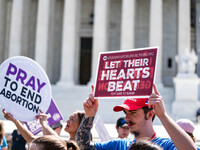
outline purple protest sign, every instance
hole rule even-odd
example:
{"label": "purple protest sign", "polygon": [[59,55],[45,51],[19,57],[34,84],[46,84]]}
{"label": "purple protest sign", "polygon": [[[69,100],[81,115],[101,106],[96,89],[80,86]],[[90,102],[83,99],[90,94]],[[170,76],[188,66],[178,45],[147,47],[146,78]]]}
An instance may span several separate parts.
{"label": "purple protest sign", "polygon": [[37,114],[39,114],[39,110],[46,112],[49,107],[51,98],[51,86],[48,78],[45,72],[41,66],[35,61],[27,57],[21,56],[16,56],[8,59],[3,62],[0,66],[0,105],[8,112],[12,114],[14,118],[24,122],[28,121],[32,121]]}
{"label": "purple protest sign", "polygon": [[[57,123],[62,120],[63,120],[63,118],[53,99],[51,99],[51,102],[49,107],[46,113],[48,116],[48,117],[47,121],[49,126],[51,126],[56,123]],[[37,120],[26,122],[25,123],[28,129],[35,135],[42,131],[42,126],[40,124],[38,118]]]}

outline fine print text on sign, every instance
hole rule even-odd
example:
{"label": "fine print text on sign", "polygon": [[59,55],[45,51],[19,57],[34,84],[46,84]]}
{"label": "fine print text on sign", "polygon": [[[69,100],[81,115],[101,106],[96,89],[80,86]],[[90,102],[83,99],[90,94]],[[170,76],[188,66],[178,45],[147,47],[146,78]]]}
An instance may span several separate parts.
{"label": "fine print text on sign", "polygon": [[21,56],[17,56],[8,59],[1,64],[0,69],[0,104],[6,111],[11,113],[17,119],[21,121],[29,121],[34,120],[36,115],[40,113],[39,109],[45,112],[46,112],[50,104],[51,98],[51,88],[49,80],[46,74],[39,64],[38,64],[33,60],[29,58]]}
{"label": "fine print text on sign", "polygon": [[[60,112],[53,99],[51,99],[51,102],[49,107],[46,113],[44,114],[47,114],[48,118],[47,119],[47,123],[50,127],[51,126],[56,123],[57,123],[62,120],[63,120],[62,114]],[[25,122],[26,125],[30,132],[31,132],[35,135],[42,131],[43,128],[42,127],[40,123],[39,119],[31,121],[28,122]]]}
{"label": "fine print text on sign", "polygon": [[136,49],[132,50],[120,51],[115,51],[100,53],[99,59],[99,63],[97,73],[94,96],[97,98],[110,98],[133,97],[148,97],[152,92],[152,88],[155,76],[156,63],[157,53],[158,47],[149,47],[151,48]]}

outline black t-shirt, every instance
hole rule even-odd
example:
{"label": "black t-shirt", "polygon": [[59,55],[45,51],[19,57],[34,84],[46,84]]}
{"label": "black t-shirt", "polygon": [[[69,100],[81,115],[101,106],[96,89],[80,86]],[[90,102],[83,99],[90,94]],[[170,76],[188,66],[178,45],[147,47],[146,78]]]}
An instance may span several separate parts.
{"label": "black t-shirt", "polygon": [[26,145],[26,141],[25,140],[20,133],[19,135],[17,131],[18,130],[14,130],[12,134],[12,145],[11,149],[14,150],[26,150],[25,145]]}

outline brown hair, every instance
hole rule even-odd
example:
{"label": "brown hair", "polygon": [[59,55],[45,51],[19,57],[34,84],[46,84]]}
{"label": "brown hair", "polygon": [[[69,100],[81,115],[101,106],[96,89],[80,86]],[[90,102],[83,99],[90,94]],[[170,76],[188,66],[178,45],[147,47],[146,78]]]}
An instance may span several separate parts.
{"label": "brown hair", "polygon": [[70,150],[80,150],[77,144],[73,141],[67,141],[66,145],[67,143],[67,149]]}
{"label": "brown hair", "polygon": [[40,137],[39,137],[35,139],[30,143],[33,144],[31,143],[36,144],[37,144],[38,147],[42,150],[67,150],[67,146],[65,141],[59,137],[50,135],[45,135]]}
{"label": "brown hair", "polygon": [[79,122],[79,126],[82,120],[85,115],[85,113],[81,111],[76,111],[76,112],[78,116]]}
{"label": "brown hair", "polygon": [[0,144],[2,145],[3,142],[4,132],[3,122],[0,120]]}
{"label": "brown hair", "polygon": [[196,139],[192,133],[186,132],[192,139],[194,142],[195,144],[196,140]]}
{"label": "brown hair", "polygon": [[[146,115],[149,111],[153,110],[152,106],[151,108],[144,106],[146,107],[142,107],[143,110]],[[155,113],[152,118],[152,122],[153,122],[155,118]],[[145,115],[145,119],[148,119],[146,117]]]}
{"label": "brown hair", "polygon": [[140,140],[138,141],[137,141],[130,146],[129,149],[130,150],[163,150],[163,148],[158,145],[153,143],[153,142],[146,140]]}
{"label": "brown hair", "polygon": [[[79,122],[79,126],[81,122],[85,115],[86,114],[82,111],[78,111],[80,110],[76,111],[76,112],[78,116]],[[90,136],[91,142],[93,138],[92,134],[91,133]]]}

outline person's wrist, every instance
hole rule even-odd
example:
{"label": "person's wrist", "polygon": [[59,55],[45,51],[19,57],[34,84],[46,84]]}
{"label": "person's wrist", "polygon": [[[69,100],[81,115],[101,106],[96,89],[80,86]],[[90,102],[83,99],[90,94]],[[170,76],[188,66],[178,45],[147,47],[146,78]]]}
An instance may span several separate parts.
{"label": "person's wrist", "polygon": [[158,118],[161,119],[159,120],[164,119],[168,116],[166,112],[163,113],[158,115]]}
{"label": "person's wrist", "polygon": [[91,117],[95,117],[96,115],[96,113],[92,114],[89,114],[85,113],[85,118]]}
{"label": "person's wrist", "polygon": [[46,126],[48,124],[47,120],[43,121],[40,122],[42,126]]}
{"label": "person's wrist", "polygon": [[94,117],[96,116],[94,115],[85,115],[85,118]]}
{"label": "person's wrist", "polygon": [[11,121],[16,124],[18,121],[19,120],[13,119]]}

